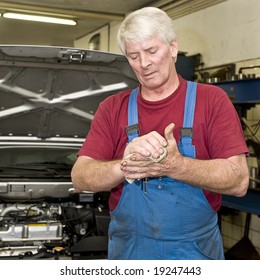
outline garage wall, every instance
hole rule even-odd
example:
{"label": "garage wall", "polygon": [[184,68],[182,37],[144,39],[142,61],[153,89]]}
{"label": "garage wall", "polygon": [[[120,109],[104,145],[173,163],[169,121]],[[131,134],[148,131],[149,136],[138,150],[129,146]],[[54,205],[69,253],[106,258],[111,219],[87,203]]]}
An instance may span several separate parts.
{"label": "garage wall", "polygon": [[213,66],[260,57],[260,0],[229,0],[222,3],[203,10],[175,20],[176,30],[179,40],[180,50],[185,51],[191,54],[201,52],[205,66]]}
{"label": "garage wall", "polygon": [[110,31],[110,27],[108,24],[100,29],[85,36],[79,39],[74,41],[74,47],[76,48],[89,49],[89,44],[92,37],[97,34],[100,34],[100,50],[107,52],[109,52]]}
{"label": "garage wall", "polygon": [[100,34],[100,50],[102,51],[116,53],[121,53],[121,52],[117,44],[117,33],[119,26],[121,22],[114,21],[109,24],[79,39],[74,41],[74,47],[79,48],[88,49],[89,47],[89,43],[92,37],[97,34]]}
{"label": "garage wall", "polygon": [[[228,0],[211,7],[175,20],[176,30],[179,40],[180,50],[189,53],[187,54],[201,53],[205,66],[214,66],[232,62],[241,61],[260,57],[260,35],[259,31],[260,25],[260,0]],[[109,25],[74,42],[75,47],[82,48],[87,48],[89,40],[95,33],[101,32],[101,40],[106,43],[102,44],[101,50],[116,53],[120,53],[116,40],[116,35],[120,22],[111,22]]]}

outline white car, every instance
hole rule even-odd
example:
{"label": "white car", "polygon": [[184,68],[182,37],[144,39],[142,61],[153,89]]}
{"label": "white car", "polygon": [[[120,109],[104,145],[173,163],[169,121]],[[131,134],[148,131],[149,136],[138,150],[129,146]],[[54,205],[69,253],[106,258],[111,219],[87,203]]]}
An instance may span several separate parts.
{"label": "white car", "polygon": [[77,152],[85,139],[95,112],[100,102],[110,95],[120,91],[138,85],[136,79],[124,56],[94,51],[59,47],[25,46],[1,46],[0,48],[0,259],[28,259],[69,257],[70,258],[99,258],[106,257],[107,243],[107,229],[109,218],[107,203],[108,194],[104,193],[95,194],[91,193],[75,193],[70,176],[71,168],[75,161]]}

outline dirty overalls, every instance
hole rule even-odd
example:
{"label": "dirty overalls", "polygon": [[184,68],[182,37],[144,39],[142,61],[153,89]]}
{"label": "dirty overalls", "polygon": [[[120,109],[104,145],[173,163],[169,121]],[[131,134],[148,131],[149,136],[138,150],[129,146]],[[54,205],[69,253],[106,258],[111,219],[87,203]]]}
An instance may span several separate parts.
{"label": "dirty overalls", "polygon": [[[136,260],[141,259],[147,259],[163,260],[177,259],[181,260],[186,259],[190,260],[213,259],[224,259],[222,240],[218,225],[217,213],[213,210],[204,194],[203,190],[167,177],[157,177],[144,180],[135,180],[133,184],[125,182],[121,197],[116,208],[111,213],[111,219],[109,227],[109,236],[108,259],[132,259]],[[194,111],[196,99],[196,82],[188,82],[188,86],[186,94],[183,128],[181,130],[181,136],[178,147],[183,156],[195,158],[195,148],[192,144],[192,131]],[[132,91],[129,101],[128,112],[128,123],[130,128],[128,132],[129,141],[138,136],[134,128],[138,122],[137,105],[137,96],[138,88]]]}

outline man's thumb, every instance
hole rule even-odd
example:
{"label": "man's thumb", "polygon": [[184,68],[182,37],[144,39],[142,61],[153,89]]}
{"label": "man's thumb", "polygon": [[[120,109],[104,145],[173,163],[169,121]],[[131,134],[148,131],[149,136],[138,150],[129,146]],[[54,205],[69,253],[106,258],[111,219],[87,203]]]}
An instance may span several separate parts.
{"label": "man's thumb", "polygon": [[170,123],[165,129],[164,134],[164,136],[168,143],[172,141],[175,141],[173,134],[173,131],[175,127],[175,124],[174,123]]}

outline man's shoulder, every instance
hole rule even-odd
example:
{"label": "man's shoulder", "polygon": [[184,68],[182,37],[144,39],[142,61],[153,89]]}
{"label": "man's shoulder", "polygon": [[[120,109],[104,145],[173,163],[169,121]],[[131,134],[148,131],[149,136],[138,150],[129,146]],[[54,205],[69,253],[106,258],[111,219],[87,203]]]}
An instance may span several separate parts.
{"label": "man's shoulder", "polygon": [[127,89],[122,91],[121,91],[113,94],[106,98],[103,102],[104,103],[113,103],[118,102],[118,103],[122,102],[122,100],[129,98],[130,92],[131,94],[132,89]]}
{"label": "man's shoulder", "polygon": [[205,89],[208,93],[208,91],[215,92],[224,92],[223,89],[218,86],[214,84],[203,83],[201,82],[197,82],[198,86],[198,90],[204,90],[205,92]]}
{"label": "man's shoulder", "polygon": [[129,95],[130,95],[132,89],[128,89],[112,94],[106,98],[101,102],[100,101],[99,107],[103,108],[107,108],[110,110],[117,108],[115,107],[120,107],[125,103],[127,103],[129,99]]}
{"label": "man's shoulder", "polygon": [[197,91],[198,97],[210,99],[224,99],[228,97],[227,93],[220,87],[216,85],[212,84],[208,84],[199,82],[197,85]]}

